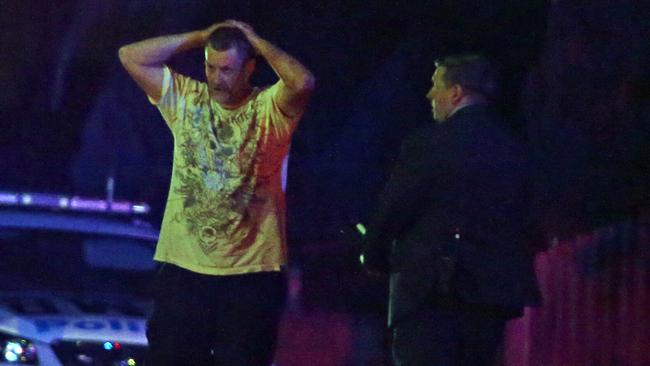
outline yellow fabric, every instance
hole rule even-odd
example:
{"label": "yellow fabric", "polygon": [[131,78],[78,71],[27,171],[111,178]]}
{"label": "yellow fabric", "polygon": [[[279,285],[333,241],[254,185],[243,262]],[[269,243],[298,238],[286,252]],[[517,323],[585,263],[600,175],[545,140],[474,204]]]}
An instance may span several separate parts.
{"label": "yellow fabric", "polygon": [[226,110],[209,98],[207,85],[166,68],[162,96],[156,105],[174,136],[174,154],[172,178],[160,235],[154,260],[171,263],[195,272],[216,275],[228,275],[264,271],[276,271],[287,262],[285,226],[285,199],[281,184],[282,164],[288,153],[291,136],[300,117],[290,118],[282,114],[275,101],[279,83],[261,90],[256,88],[247,103],[235,110]]}

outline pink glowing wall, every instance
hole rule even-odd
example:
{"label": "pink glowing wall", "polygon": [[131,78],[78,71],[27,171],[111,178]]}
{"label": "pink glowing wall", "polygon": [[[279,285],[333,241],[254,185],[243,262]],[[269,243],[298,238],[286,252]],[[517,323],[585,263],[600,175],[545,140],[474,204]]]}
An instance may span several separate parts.
{"label": "pink glowing wall", "polygon": [[635,366],[650,365],[650,225],[639,219],[629,222],[614,224],[568,240],[560,241],[550,249],[536,257],[536,267],[544,302],[542,307],[526,309],[524,317],[509,324],[505,339],[504,365],[511,366]]}

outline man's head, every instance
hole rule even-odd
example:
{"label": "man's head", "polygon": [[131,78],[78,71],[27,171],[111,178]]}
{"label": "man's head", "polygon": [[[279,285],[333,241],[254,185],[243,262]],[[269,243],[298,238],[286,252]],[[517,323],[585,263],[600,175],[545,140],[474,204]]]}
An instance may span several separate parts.
{"label": "man's head", "polygon": [[242,31],[234,27],[224,26],[218,28],[212,32],[205,47],[205,70],[210,96],[220,104],[226,107],[238,105],[250,92],[249,80],[255,68],[255,53],[253,48]]}
{"label": "man's head", "polygon": [[432,78],[432,86],[426,97],[431,101],[434,121],[441,122],[445,121],[461,104],[470,103],[476,101],[488,101],[493,99],[497,91],[495,72],[489,62],[480,55],[466,55],[450,56],[435,62],[436,69]]}

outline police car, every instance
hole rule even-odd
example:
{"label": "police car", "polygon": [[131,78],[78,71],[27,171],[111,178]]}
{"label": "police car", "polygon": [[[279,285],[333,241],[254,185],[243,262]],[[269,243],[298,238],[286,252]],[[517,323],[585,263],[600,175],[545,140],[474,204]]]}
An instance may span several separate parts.
{"label": "police car", "polygon": [[82,198],[48,194],[0,192],[0,365],[74,365],[127,366],[141,365],[146,343],[145,320],[151,307],[150,283],[157,267],[152,256],[159,232],[142,219],[149,211],[149,206],[130,202]]}

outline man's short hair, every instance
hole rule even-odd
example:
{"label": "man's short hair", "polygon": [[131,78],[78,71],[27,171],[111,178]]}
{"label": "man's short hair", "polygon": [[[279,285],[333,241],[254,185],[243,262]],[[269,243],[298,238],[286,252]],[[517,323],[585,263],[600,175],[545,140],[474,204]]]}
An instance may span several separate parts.
{"label": "man's short hair", "polygon": [[445,67],[445,72],[443,75],[443,80],[447,86],[458,84],[463,88],[470,93],[480,94],[490,100],[494,100],[498,91],[496,72],[489,61],[480,55],[472,54],[464,54],[448,56],[435,61],[435,67]]}
{"label": "man's short hair", "polygon": [[254,49],[243,32],[236,27],[224,26],[216,29],[211,33],[208,39],[207,46],[208,46],[217,51],[225,51],[234,47],[243,57],[244,62],[255,57]]}

